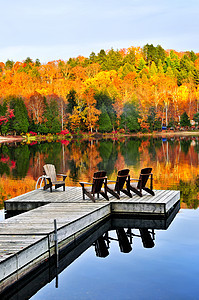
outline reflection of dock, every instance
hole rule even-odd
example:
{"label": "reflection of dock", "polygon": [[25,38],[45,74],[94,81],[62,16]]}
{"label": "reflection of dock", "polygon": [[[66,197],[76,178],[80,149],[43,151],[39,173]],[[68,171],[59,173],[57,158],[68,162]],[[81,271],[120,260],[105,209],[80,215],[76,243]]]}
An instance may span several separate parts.
{"label": "reflection of dock", "polygon": [[[177,204],[179,210],[179,205],[180,191],[155,191],[156,196],[144,195],[141,199],[138,195],[131,198],[122,195],[120,200],[110,198],[110,201],[105,201],[101,198],[94,203],[89,200],[82,200],[82,195],[81,188],[75,187],[67,187],[65,192],[57,190],[50,193],[49,191],[37,190],[31,192],[9,200],[5,202],[5,207],[8,213],[15,211],[28,211],[0,223],[0,291],[23,276],[39,266],[43,262],[50,259],[55,253],[55,245],[54,222],[56,218],[57,226],[57,239],[59,250],[63,249],[69,244],[76,241],[95,227],[112,216],[117,216],[112,225],[119,226],[125,223],[120,219],[121,215],[130,214],[139,215],[139,221],[135,218],[129,218],[126,222],[127,227],[132,226],[136,227],[136,222],[144,224],[146,228],[167,228],[173,218],[170,213],[173,207]],[[146,222],[146,214],[151,216],[152,220]]]}

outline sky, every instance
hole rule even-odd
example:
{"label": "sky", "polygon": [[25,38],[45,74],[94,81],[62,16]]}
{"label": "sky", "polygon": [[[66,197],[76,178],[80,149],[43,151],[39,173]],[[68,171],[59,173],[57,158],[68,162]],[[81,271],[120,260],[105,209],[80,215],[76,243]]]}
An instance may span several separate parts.
{"label": "sky", "polygon": [[66,61],[71,57],[76,57],[80,55],[87,57],[93,52],[99,53],[101,49],[108,50],[112,48],[115,50],[134,46],[138,46],[142,47],[147,44],[160,45],[165,49],[173,49],[177,51],[192,51],[199,53],[199,0],[193,0],[99,0],[0,0],[0,61],[5,62],[9,59],[15,61],[22,61],[29,57],[34,60],[39,59],[41,63],[46,63],[49,61],[61,59]]}

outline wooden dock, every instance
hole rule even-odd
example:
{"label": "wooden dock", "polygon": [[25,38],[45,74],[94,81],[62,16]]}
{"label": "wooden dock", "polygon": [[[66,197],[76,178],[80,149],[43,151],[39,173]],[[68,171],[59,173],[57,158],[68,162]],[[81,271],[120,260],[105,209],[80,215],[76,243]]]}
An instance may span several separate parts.
{"label": "wooden dock", "polygon": [[137,214],[159,216],[165,217],[180,200],[180,191],[155,191],[155,196],[145,194],[141,197],[134,195],[132,198],[122,195],[120,200],[110,197],[110,201],[106,201],[101,196],[94,204],[89,198],[83,201],[81,188],[77,187],[66,187],[66,191],[57,190],[52,192],[41,190],[35,190],[28,193],[6,201],[5,208],[8,213],[23,211],[24,213],[18,215],[0,222],[0,293],[9,285],[15,282],[19,279],[55,254],[55,241],[54,220],[56,220],[57,226],[57,241],[59,250],[63,249],[69,244],[75,241],[93,228],[98,226],[113,215]]}

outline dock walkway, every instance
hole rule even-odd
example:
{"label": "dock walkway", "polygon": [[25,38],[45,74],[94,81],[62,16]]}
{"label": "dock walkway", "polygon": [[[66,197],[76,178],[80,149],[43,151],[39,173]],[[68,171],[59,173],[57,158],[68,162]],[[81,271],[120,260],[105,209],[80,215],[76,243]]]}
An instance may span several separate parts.
{"label": "dock walkway", "polygon": [[50,257],[55,254],[55,244],[54,221],[56,218],[57,226],[57,238],[59,249],[61,249],[69,243],[74,241],[84,233],[101,222],[109,217],[113,214],[141,214],[166,215],[180,199],[180,191],[169,191],[155,190],[155,196],[144,194],[142,198],[134,194],[132,198],[122,195],[120,200],[110,197],[110,201],[105,200],[101,197],[94,203],[88,198],[83,201],[81,188],[77,187],[67,187],[65,192],[58,190],[52,192],[41,190],[35,190],[25,194],[6,201],[5,208],[7,212],[20,211],[26,211],[26,212],[0,222],[0,293],[8,284],[10,285],[34,268]]}

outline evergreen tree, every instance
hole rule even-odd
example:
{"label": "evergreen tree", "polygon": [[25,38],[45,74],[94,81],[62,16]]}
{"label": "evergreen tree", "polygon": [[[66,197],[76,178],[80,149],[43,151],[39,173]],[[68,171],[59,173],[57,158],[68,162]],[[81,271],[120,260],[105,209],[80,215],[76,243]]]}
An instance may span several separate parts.
{"label": "evergreen tree", "polygon": [[59,119],[59,115],[58,104],[56,100],[52,98],[47,102],[46,100],[46,107],[44,115],[47,120],[45,124],[45,125],[48,129],[48,132],[53,134],[57,133],[61,131],[61,123]]}
{"label": "evergreen tree", "polygon": [[14,115],[15,117],[10,121],[11,125],[11,130],[14,130],[17,134],[26,133],[28,132],[29,125],[27,109],[22,98],[12,98],[10,101],[10,108],[13,109],[14,109]]}
{"label": "evergreen tree", "polygon": [[72,88],[69,92],[69,93],[66,97],[68,104],[67,102],[67,106],[66,111],[71,114],[72,114],[74,108],[77,104],[76,103],[76,91],[73,89]]}
{"label": "evergreen tree", "polygon": [[120,55],[119,51],[114,51],[112,48],[108,53],[106,57],[106,61],[104,65],[105,65],[106,70],[117,70],[121,67],[123,63],[122,60],[123,60],[121,54]]}
{"label": "evergreen tree", "polygon": [[89,63],[95,63],[97,61],[97,57],[95,53],[96,52],[92,52],[89,57]]}
{"label": "evergreen tree", "polygon": [[143,53],[145,54],[145,58],[149,66],[152,62],[153,60],[157,66],[158,62],[159,58],[162,62],[165,60],[166,56],[165,50],[159,45],[158,44],[156,48],[152,43],[151,45],[147,44],[143,47]]}
{"label": "evergreen tree", "polygon": [[139,61],[138,67],[137,68],[139,73],[142,69],[144,69],[146,65],[146,64],[145,60],[141,57],[141,59]]}
{"label": "evergreen tree", "polygon": [[132,132],[137,132],[140,128],[138,121],[139,114],[136,107],[135,103],[133,101],[125,103],[123,111],[123,113],[121,116],[120,127],[126,129],[124,130],[128,130]]}
{"label": "evergreen tree", "polygon": [[109,116],[106,109],[105,105],[103,104],[101,108],[101,113],[99,117],[99,131],[102,132],[111,132],[112,130],[112,124]]}
{"label": "evergreen tree", "polygon": [[156,111],[154,106],[150,107],[149,112],[148,118],[147,119],[148,124],[149,122],[150,130],[152,131],[161,129],[161,122],[157,117]]}
{"label": "evergreen tree", "polygon": [[101,49],[97,56],[97,61],[101,66],[102,70],[106,70],[106,66],[107,56],[105,51],[103,50],[105,49]]}
{"label": "evergreen tree", "polygon": [[14,62],[15,61],[11,60],[8,59],[5,64],[5,68],[9,70],[11,70],[14,64]]}
{"label": "evergreen tree", "polygon": [[199,113],[198,111],[195,115],[194,113],[193,119],[197,124],[198,127],[199,125]]}
{"label": "evergreen tree", "polygon": [[105,106],[107,111],[108,111],[112,110],[112,106],[113,102],[112,98],[108,95],[108,92],[100,91],[98,93],[97,91],[95,95],[94,96],[95,100],[97,101],[96,106],[97,109],[102,109],[100,108],[104,105]]}
{"label": "evergreen tree", "polygon": [[180,125],[184,127],[190,127],[191,126],[189,117],[188,116],[186,112],[185,112],[181,115],[180,120]]}
{"label": "evergreen tree", "polygon": [[123,61],[125,65],[126,62],[127,63],[131,65],[135,65],[135,51],[131,50],[130,51],[126,56],[125,56]]}

